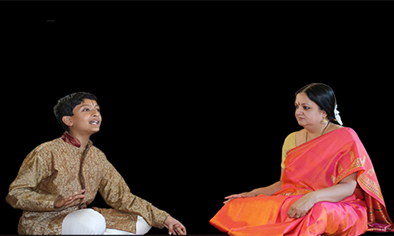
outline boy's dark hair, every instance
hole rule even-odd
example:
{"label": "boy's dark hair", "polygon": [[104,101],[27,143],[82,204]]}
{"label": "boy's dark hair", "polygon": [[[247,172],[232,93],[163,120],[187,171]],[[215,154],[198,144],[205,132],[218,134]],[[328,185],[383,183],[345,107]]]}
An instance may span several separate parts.
{"label": "boy's dark hair", "polygon": [[73,116],[73,109],[78,105],[82,103],[84,99],[89,99],[97,101],[97,97],[95,95],[85,92],[76,92],[78,93],[73,93],[64,97],[60,99],[53,109],[55,115],[58,122],[63,128],[65,131],[69,132],[69,127],[62,121],[62,117],[65,116]]}

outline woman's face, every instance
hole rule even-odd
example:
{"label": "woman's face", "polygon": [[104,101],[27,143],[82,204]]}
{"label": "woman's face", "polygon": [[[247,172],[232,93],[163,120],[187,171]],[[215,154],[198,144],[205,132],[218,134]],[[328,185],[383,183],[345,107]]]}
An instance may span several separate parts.
{"label": "woman's face", "polygon": [[311,126],[319,124],[321,124],[321,122],[327,115],[325,111],[320,109],[318,105],[316,103],[309,99],[306,93],[299,93],[301,94],[297,94],[295,104],[296,112],[295,110],[295,115],[299,125],[304,127],[307,126]]}

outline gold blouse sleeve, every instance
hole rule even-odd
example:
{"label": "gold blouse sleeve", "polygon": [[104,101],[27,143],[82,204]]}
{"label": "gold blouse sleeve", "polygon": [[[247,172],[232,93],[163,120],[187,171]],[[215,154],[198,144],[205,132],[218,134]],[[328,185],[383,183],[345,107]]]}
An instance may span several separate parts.
{"label": "gold blouse sleeve", "polygon": [[51,176],[51,167],[47,161],[50,154],[45,152],[44,148],[39,146],[28,155],[23,162],[16,179],[12,182],[9,188],[9,192],[6,198],[6,202],[10,204],[14,208],[30,211],[54,211],[54,202],[58,196],[46,193],[39,189],[38,186],[41,182]]}
{"label": "gold blouse sleeve", "polygon": [[159,228],[163,228],[164,221],[169,214],[167,212],[160,210],[145,200],[138,197],[131,193],[128,186],[122,177],[110,162],[105,158],[104,163],[104,171],[102,181],[101,180],[99,191],[102,196],[108,205],[112,207],[117,210],[123,211],[138,215],[144,218],[145,221],[151,226]]}
{"label": "gold blouse sleeve", "polygon": [[292,132],[294,133],[289,134],[286,138],[283,145],[282,150],[282,159],[281,166],[284,170],[285,167],[285,165],[284,163],[287,156],[288,151],[296,147],[295,136],[296,132]]}

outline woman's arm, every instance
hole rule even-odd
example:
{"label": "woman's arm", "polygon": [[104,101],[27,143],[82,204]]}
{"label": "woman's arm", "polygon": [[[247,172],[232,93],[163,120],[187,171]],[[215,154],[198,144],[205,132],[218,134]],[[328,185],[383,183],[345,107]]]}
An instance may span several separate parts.
{"label": "woman's arm", "polygon": [[308,212],[316,203],[324,201],[331,202],[338,202],[342,200],[347,197],[351,196],[354,192],[357,185],[357,173],[353,173],[342,180],[341,182],[334,186],[308,193],[294,203],[290,208],[287,215],[291,218],[299,218],[305,216]]}
{"label": "woman's arm", "polygon": [[251,192],[247,192],[238,194],[235,194],[225,197],[226,201],[224,201],[224,204],[226,204],[232,200],[236,198],[247,197],[255,197],[261,194],[263,194],[269,196],[270,196],[281,189],[282,179],[282,177],[284,169],[282,167],[281,172],[281,176],[280,180],[269,186],[252,190]]}
{"label": "woman's arm", "polygon": [[252,195],[257,196],[261,194],[263,194],[269,196],[270,196],[281,189],[282,180],[282,176],[283,174],[284,168],[281,168],[281,175],[280,180],[269,186],[261,188],[256,189],[250,192]]}
{"label": "woman's arm", "polygon": [[347,197],[351,196],[354,192],[357,185],[357,173],[354,173],[349,176],[345,178],[339,183],[338,184],[331,187],[315,191],[314,193],[315,203],[324,201],[333,202],[338,202],[342,200]]}
{"label": "woman's arm", "polygon": [[259,195],[262,194],[269,196],[270,196],[281,189],[281,180],[280,180],[269,186],[256,189],[251,191],[250,194],[254,197]]}

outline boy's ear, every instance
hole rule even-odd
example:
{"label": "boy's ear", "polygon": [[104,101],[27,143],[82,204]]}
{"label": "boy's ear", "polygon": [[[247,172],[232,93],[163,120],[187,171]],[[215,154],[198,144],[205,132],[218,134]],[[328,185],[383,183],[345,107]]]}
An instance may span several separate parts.
{"label": "boy's ear", "polygon": [[63,116],[62,119],[63,123],[67,125],[68,126],[72,126],[73,122],[72,121],[71,116]]}

